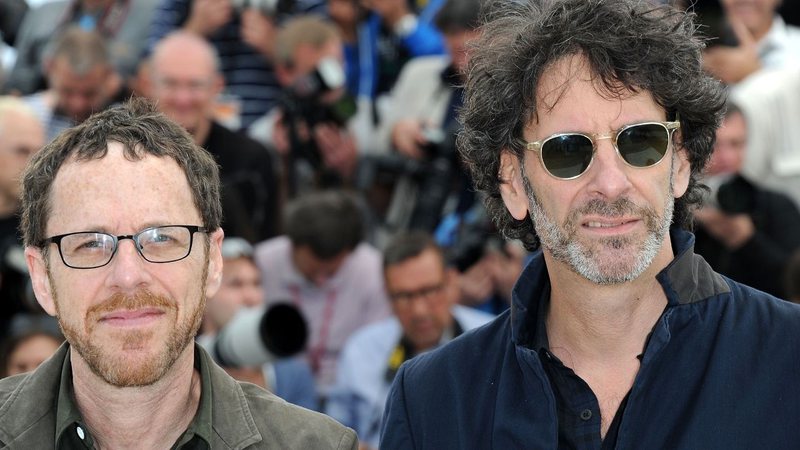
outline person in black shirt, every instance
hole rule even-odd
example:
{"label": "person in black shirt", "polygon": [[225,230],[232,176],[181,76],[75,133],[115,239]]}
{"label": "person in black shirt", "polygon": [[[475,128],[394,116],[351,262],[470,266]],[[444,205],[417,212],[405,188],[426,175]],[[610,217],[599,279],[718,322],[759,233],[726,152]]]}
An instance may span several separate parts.
{"label": "person in black shirt", "polygon": [[240,236],[254,243],[275,236],[277,219],[280,215],[275,176],[270,155],[265,148],[242,133],[229,130],[214,120],[212,110],[216,98],[223,88],[223,80],[219,70],[218,59],[212,46],[200,37],[187,32],[174,32],[156,45],[151,60],[152,94],[162,112],[189,131],[196,143],[210,152],[220,166],[225,232],[230,236]]}
{"label": "person in black shirt", "polygon": [[8,324],[12,316],[27,309],[24,301],[28,278],[22,253],[21,238],[18,232],[19,221],[18,212],[20,197],[19,177],[30,157],[44,145],[44,131],[42,125],[31,110],[18,99],[11,97],[0,97],[0,339],[8,329]]}

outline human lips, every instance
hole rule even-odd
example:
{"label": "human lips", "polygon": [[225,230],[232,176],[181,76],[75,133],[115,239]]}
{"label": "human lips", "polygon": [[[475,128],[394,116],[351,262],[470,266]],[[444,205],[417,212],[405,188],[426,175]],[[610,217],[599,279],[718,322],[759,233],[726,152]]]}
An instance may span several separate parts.
{"label": "human lips", "polygon": [[143,308],[134,310],[118,310],[102,315],[99,322],[119,327],[135,327],[148,325],[156,321],[166,313],[158,308]]}
{"label": "human lips", "polygon": [[602,218],[593,218],[587,219],[582,222],[582,228],[587,229],[593,232],[617,234],[618,233],[623,233],[632,230],[641,220],[637,218],[629,217],[615,217],[613,218],[606,217]]}

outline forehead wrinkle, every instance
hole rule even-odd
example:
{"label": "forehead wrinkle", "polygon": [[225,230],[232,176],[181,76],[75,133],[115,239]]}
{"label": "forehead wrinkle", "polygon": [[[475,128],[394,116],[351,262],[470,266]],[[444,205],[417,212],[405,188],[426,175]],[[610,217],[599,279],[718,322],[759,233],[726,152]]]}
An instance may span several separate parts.
{"label": "forehead wrinkle", "polygon": [[[52,185],[48,201],[50,212],[46,229],[52,235],[51,225],[60,220],[64,226],[71,227],[80,226],[81,230],[68,230],[63,232],[74,231],[95,230],[118,234],[130,234],[154,225],[164,225],[185,213],[175,201],[160,201],[147,203],[142,200],[141,209],[135,211],[124,207],[135,193],[160,199],[182,197],[189,193],[186,200],[191,207],[192,214],[199,216],[191,196],[185,175],[175,161],[170,158],[161,158],[149,154],[133,161],[122,150],[122,144],[110,145],[105,156],[85,161],[72,154],[58,171]],[[76,199],[88,200],[84,196],[93,193],[103,193],[97,199],[99,207],[112,205],[120,211],[120,215],[82,216],[75,210],[89,214],[92,210],[92,204],[80,204]],[[136,216],[137,223],[118,223],[119,217]],[[116,176],[120,176],[119,183],[126,183],[118,189],[113,186]],[[177,181],[174,167],[185,177]],[[78,225],[85,220],[94,227]],[[148,175],[135,176],[144,169]],[[164,183],[153,180],[173,180]],[[169,159],[173,161],[174,165],[168,164]],[[59,200],[58,204],[53,203],[55,199]],[[118,218],[109,220],[109,216]],[[121,233],[123,227],[127,232]],[[182,221],[195,221],[187,219]]]}
{"label": "forehead wrinkle", "polygon": [[550,114],[567,94],[570,89],[577,83],[588,82],[592,85],[596,94],[602,98],[611,101],[619,101],[619,109],[615,121],[622,117],[622,101],[636,96],[640,92],[625,86],[620,80],[606,80],[599,76],[591,66],[588,59],[580,53],[566,56],[551,63],[544,69],[536,90],[536,108],[534,112],[532,122],[537,125],[540,121],[540,114]]}

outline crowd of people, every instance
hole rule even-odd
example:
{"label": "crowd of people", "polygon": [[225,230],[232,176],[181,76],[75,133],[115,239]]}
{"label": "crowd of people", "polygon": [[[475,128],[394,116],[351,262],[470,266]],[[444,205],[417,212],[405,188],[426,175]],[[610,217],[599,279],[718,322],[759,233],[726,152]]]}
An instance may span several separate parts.
{"label": "crowd of people", "polygon": [[[737,306],[715,314],[714,327],[730,326],[736,313],[785,317],[781,304],[800,300],[800,59],[800,18],[788,2],[719,0],[718,13],[682,14],[709,2],[620,0],[621,9],[586,0],[278,0],[4,0],[0,6],[0,35],[16,56],[0,75],[0,379],[31,371],[55,354],[36,383],[82,381],[71,398],[47,397],[71,420],[56,431],[60,443],[80,441],[113,446],[131,442],[99,421],[99,401],[114,398],[105,386],[93,397],[90,380],[117,387],[154,385],[150,399],[181,383],[191,383],[186,402],[150,417],[174,417],[180,405],[199,412],[160,424],[168,445],[264,438],[294,446],[371,449],[385,448],[503,448],[548,434],[541,427],[506,434],[501,428],[514,426],[512,410],[524,415],[526,395],[552,403],[559,444],[623,442],[623,413],[644,404],[633,380],[674,325],[656,321],[662,312],[681,324],[689,303],[703,315],[709,299],[730,297]],[[206,385],[233,390],[227,376],[262,387],[291,403],[325,414],[355,431],[355,436],[323,417],[286,410],[244,387],[240,414],[282,413],[286,422],[232,426],[214,438],[197,421],[206,413]],[[115,312],[125,300],[174,318],[160,369],[131,369],[147,358],[109,356],[113,344],[129,350],[150,337],[117,343],[113,332],[80,321],[150,321]],[[625,272],[627,240],[591,249],[581,229],[620,228],[603,217],[644,215],[648,234],[635,269]],[[610,310],[637,324],[616,350],[637,348],[635,361],[594,359],[591,340],[577,330],[613,331]],[[572,180],[609,203],[592,200],[568,216]],[[625,140],[646,139],[657,157],[627,154]],[[705,20],[710,39],[700,41],[682,20]],[[202,296],[173,311],[161,295]],[[627,201],[633,186],[644,191],[653,208]],[[521,390],[532,378],[550,381],[553,391]],[[620,165],[599,150],[605,139],[613,141]],[[622,297],[648,305],[630,313],[619,306]],[[85,295],[79,309],[69,313],[61,303]],[[309,431],[290,436],[276,427],[298,427],[307,422]],[[580,294],[597,297],[609,310],[583,303]],[[510,365],[535,365],[532,373],[499,370]],[[742,297],[765,302],[765,310],[738,304]],[[623,16],[641,35],[613,26]],[[695,333],[709,356],[711,336]],[[623,171],[652,170],[650,180]],[[653,428],[650,443],[670,439]],[[78,277],[94,270],[91,281],[82,286]],[[177,242],[175,250],[159,250],[164,241]],[[709,443],[688,426],[685,435]],[[484,406],[470,417],[470,400]],[[756,319],[750,332],[767,331]],[[601,28],[608,41],[591,40]],[[481,422],[495,431],[480,436]],[[578,214],[595,217],[580,225]]]}

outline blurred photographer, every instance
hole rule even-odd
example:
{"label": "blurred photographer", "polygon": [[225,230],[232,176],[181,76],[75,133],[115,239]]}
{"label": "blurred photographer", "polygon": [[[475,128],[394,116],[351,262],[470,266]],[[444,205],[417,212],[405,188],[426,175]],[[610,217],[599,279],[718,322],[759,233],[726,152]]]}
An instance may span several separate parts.
{"label": "blurred photographer", "polygon": [[303,189],[335,186],[347,183],[353,175],[358,159],[358,149],[354,131],[349,128],[355,112],[355,103],[346,93],[341,39],[336,27],[320,17],[306,16],[290,20],[277,34],[274,53],[275,68],[277,79],[283,90],[278,106],[254,123],[250,130],[250,136],[274,149],[283,162],[286,187],[290,197]]}
{"label": "blurred photographer", "polygon": [[390,313],[381,272],[381,253],[364,240],[366,232],[362,212],[358,202],[350,193],[338,189],[307,194],[290,202],[284,210],[284,228],[287,234],[256,244],[255,259],[260,269],[265,289],[265,303],[269,306],[288,300],[300,309],[308,324],[309,338],[305,354],[315,376],[318,392],[323,400],[335,378],[337,361],[345,341],[353,331],[369,323],[386,318]]}
{"label": "blurred photographer", "polygon": [[[247,308],[255,308],[262,305],[264,296],[260,272],[253,259],[253,248],[244,238],[224,238],[221,248],[224,263],[220,288],[215,295],[207,299],[203,320],[197,341],[215,355],[214,339],[220,331],[230,324],[233,318]],[[313,378],[309,367],[305,360],[297,358],[282,358],[258,367],[225,367],[226,371],[236,379],[253,383],[265,388],[287,401],[311,409],[318,409]]]}
{"label": "blurred photographer", "polygon": [[368,159],[359,177],[359,187],[367,191],[383,173],[390,173],[396,180],[384,221],[388,230],[419,229],[433,232],[439,224],[443,216],[451,213],[464,214],[476,201],[468,176],[461,168],[456,152],[455,137],[460,127],[455,115],[461,105],[463,76],[468,63],[467,43],[478,35],[480,0],[449,0],[439,10],[434,22],[443,35],[447,54],[414,58],[405,65],[386,103],[385,114],[379,126],[376,150],[379,155]]}
{"label": "blurred photographer", "polygon": [[790,255],[800,246],[800,211],[791,199],[782,194],[764,189],[752,181],[745,178],[740,174],[745,155],[747,140],[747,124],[741,111],[734,105],[729,105],[721,126],[716,133],[716,141],[709,165],[705,182],[711,189],[711,193],[703,207],[695,211],[696,241],[695,250],[707,260],[715,270],[736,280],[782,298],[786,298],[783,279]]}

